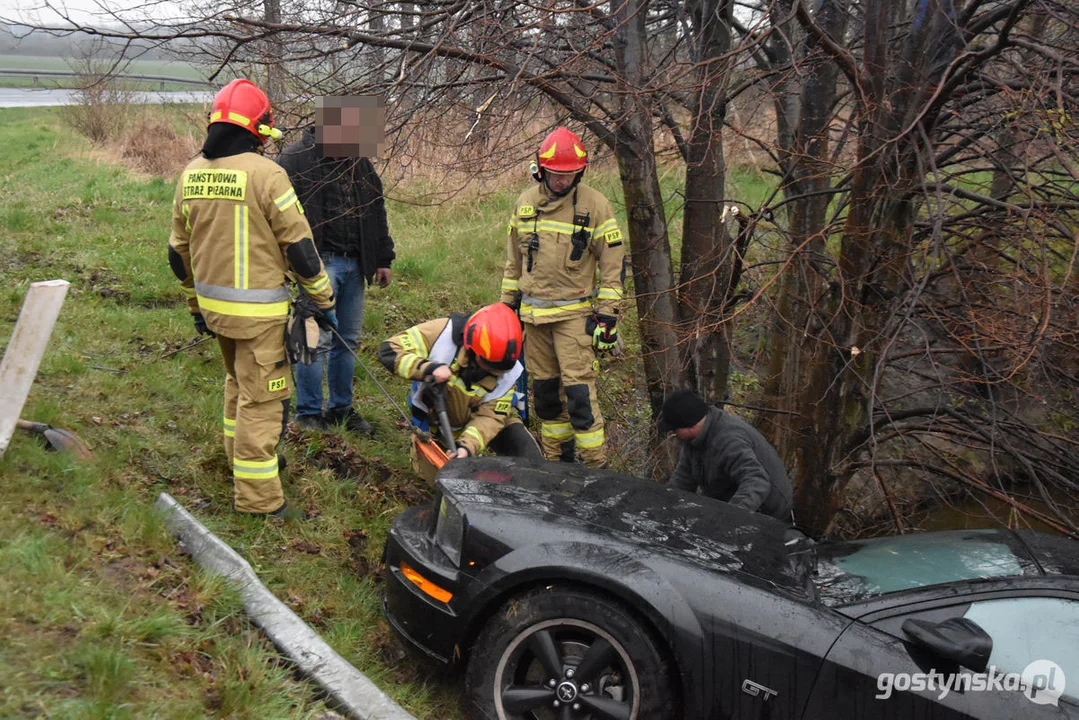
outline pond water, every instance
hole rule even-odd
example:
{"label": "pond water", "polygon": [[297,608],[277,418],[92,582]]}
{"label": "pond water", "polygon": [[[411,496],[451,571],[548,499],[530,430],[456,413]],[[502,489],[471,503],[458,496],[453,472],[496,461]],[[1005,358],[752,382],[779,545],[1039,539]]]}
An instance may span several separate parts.
{"label": "pond water", "polygon": [[[913,514],[913,524],[923,530],[959,530],[989,528],[1008,526],[1020,528],[1028,528],[1044,532],[1057,533],[1058,531],[1046,524],[1035,519],[1020,521],[1012,515],[1010,505],[998,499],[986,496],[966,499]],[[1025,505],[1052,517],[1052,510],[1043,502],[1036,500],[1024,500]],[[1061,503],[1067,508],[1071,502],[1060,498]]]}
{"label": "pond water", "polygon": [[[20,88],[0,88],[0,108],[53,106],[75,104],[76,91],[68,89]],[[159,92],[153,91],[131,93],[131,102],[137,104],[188,103],[197,102],[211,102],[214,92],[195,90],[191,91]]]}

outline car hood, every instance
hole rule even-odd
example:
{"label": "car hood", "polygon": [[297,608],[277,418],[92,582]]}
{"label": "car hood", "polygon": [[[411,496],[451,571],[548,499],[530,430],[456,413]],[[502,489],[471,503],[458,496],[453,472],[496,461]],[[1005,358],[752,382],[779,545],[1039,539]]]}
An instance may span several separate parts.
{"label": "car hood", "polygon": [[637,546],[644,552],[662,555],[723,572],[735,572],[801,593],[784,543],[789,527],[769,517],[741,510],[728,504],[616,472],[563,463],[539,462],[507,458],[477,458],[449,463],[437,476],[444,495],[453,499],[467,516],[470,509],[497,509],[499,517],[507,513],[529,516],[548,526],[556,525],[584,529],[595,536],[595,541]]}

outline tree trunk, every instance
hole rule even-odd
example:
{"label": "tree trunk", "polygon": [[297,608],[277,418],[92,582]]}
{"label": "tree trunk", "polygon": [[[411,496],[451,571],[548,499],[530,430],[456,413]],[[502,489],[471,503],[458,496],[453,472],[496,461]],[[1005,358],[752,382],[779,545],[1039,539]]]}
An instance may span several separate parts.
{"label": "tree trunk", "polygon": [[643,358],[648,395],[654,418],[658,416],[664,397],[671,391],[683,385],[684,377],[678,361],[675,328],[678,318],[676,299],[673,291],[670,247],[662,196],[658,178],[652,130],[650,95],[642,90],[646,49],[645,36],[646,0],[630,0],[611,3],[617,26],[614,36],[616,63],[619,73],[620,118],[615,130],[614,150],[618,163],[625,199]]}
{"label": "tree trunk", "polygon": [[729,367],[729,350],[723,317],[735,259],[731,252],[731,239],[722,220],[725,178],[722,131],[726,111],[727,65],[715,61],[730,51],[730,2],[726,0],[701,0],[688,5],[696,33],[695,52],[698,65],[696,77],[696,98],[691,132],[687,140],[687,161],[680,282],[681,290],[679,309],[682,322],[680,336],[684,366],[690,380],[702,396],[710,400],[725,399]]}
{"label": "tree trunk", "polygon": [[[285,93],[284,72],[279,60],[286,55],[277,37],[271,37],[267,43],[263,63],[266,70],[266,78],[264,90],[270,99],[271,104],[282,103],[285,99]],[[277,24],[282,23],[280,0],[264,0],[264,15],[266,23]]]}
{"label": "tree trunk", "polygon": [[[389,69],[385,67],[387,54],[387,50],[384,48],[373,46],[368,48],[369,58],[368,62],[371,71],[377,71],[377,77],[380,82],[391,78],[391,73]],[[381,34],[385,27],[385,19],[382,13],[375,9],[369,10],[368,27],[371,33],[376,36]]]}
{"label": "tree trunk", "polygon": [[[763,386],[770,407],[780,412],[762,417],[761,429],[769,435],[787,464],[805,506],[796,506],[796,516],[817,514],[811,507],[816,489],[815,478],[805,473],[807,447],[811,454],[817,431],[814,423],[815,405],[824,388],[808,388],[813,369],[823,361],[814,357],[819,339],[829,320],[821,315],[818,303],[829,273],[825,242],[831,173],[828,166],[830,124],[837,90],[838,69],[825,58],[815,37],[806,38],[796,62],[803,68],[804,77],[799,101],[790,92],[777,96],[776,107],[781,157],[788,160],[784,193],[788,201],[788,249],[793,257],[776,299],[777,312],[771,334],[768,372]],[[844,0],[824,0],[814,17],[819,26],[833,37],[843,36],[848,15]],[[785,43],[781,43],[779,61],[786,60]]]}
{"label": "tree trunk", "polygon": [[[922,3],[901,44],[890,37],[895,21],[891,0],[868,0],[864,5],[864,57],[858,74],[858,142],[834,276],[822,297],[819,314],[828,334],[809,332],[811,346],[799,394],[799,409],[794,436],[797,458],[795,511],[800,523],[814,532],[824,532],[838,507],[855,455],[873,449],[871,419],[886,348],[907,308],[911,234],[913,217],[910,194],[919,178],[919,154],[927,151],[918,138],[930,136],[936,114],[925,110],[958,46],[953,6],[947,1]],[[918,126],[918,132],[905,132],[910,125]]]}

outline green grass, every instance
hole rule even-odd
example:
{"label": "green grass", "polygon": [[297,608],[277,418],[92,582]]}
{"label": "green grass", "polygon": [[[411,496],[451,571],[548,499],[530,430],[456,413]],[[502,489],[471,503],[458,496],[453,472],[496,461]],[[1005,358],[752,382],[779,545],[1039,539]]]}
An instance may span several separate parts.
{"label": "green grass", "polygon": [[[373,574],[388,525],[399,509],[424,497],[425,490],[407,476],[407,447],[385,405],[368,404],[381,438],[348,446],[338,434],[285,446],[294,470],[286,479],[287,494],[296,502],[320,511],[321,518],[299,526],[235,516],[230,510],[231,486],[219,437],[221,366],[215,344],[209,342],[163,360],[159,356],[195,338],[165,254],[174,183],[139,177],[117,167],[88,160],[84,142],[60,127],[53,110],[0,110],[0,138],[6,146],[0,181],[5,200],[0,216],[0,346],[7,343],[30,281],[60,277],[72,283],[23,416],[74,430],[94,448],[95,458],[85,464],[46,450],[33,436],[16,435],[0,464],[0,635],[0,717],[316,717],[326,709],[313,688],[298,677],[244,617],[237,597],[220,581],[203,576],[178,550],[150,508],[159,491],[169,491],[250,561],[272,590],[327,636],[342,655],[382,682],[389,692],[419,717],[456,717],[456,686],[431,684],[418,668],[397,661],[398,646],[381,615],[379,587]],[[398,299],[412,297],[405,286],[373,296],[371,321]],[[374,387],[361,382],[361,397],[374,397]],[[383,328],[370,327],[368,336],[381,339]],[[352,533],[363,530],[369,539],[361,545]],[[412,321],[397,312],[392,324]]]}
{"label": "green grass", "polygon": [[[378,563],[388,525],[400,510],[427,497],[428,489],[408,471],[407,439],[391,406],[362,371],[357,371],[357,406],[378,430],[375,439],[346,437],[338,431],[302,438],[290,433],[282,445],[291,465],[284,487],[291,501],[318,513],[317,519],[296,525],[239,516],[230,511],[231,484],[219,433],[223,370],[215,343],[206,342],[167,358],[161,357],[196,338],[165,253],[174,182],[147,177],[92,159],[86,142],[60,126],[54,109],[0,109],[0,193],[0,351],[10,336],[30,282],[60,277],[72,283],[23,416],[74,430],[94,448],[95,458],[82,463],[46,450],[34,436],[16,435],[0,464],[0,662],[0,717],[131,718],[249,717],[254,718],[316,717],[326,709],[314,688],[296,675],[245,617],[234,590],[184,558],[151,509],[158,492],[168,491],[249,561],[264,582],[345,657],[419,718],[460,718],[459,682],[434,680],[427,667],[408,661],[382,615]],[[526,179],[519,186],[431,208],[390,200],[389,217],[398,252],[392,286],[368,291],[362,358],[403,405],[406,385],[383,371],[373,352],[381,340],[416,322],[491,302],[498,296],[508,214]],[[647,453],[642,430],[648,417],[638,359],[609,359],[600,386],[616,467],[629,468]],[[680,213],[677,172],[663,176],[675,247]],[[597,173],[589,179],[607,194],[625,219],[615,173]],[[633,308],[623,325],[631,349],[636,340]],[[747,178],[745,195],[761,192]]]}

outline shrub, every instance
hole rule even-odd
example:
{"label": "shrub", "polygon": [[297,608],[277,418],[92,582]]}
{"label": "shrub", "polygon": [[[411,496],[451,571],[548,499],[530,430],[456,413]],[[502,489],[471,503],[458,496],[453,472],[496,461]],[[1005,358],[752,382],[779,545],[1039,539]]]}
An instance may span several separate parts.
{"label": "shrub", "polygon": [[154,114],[150,108],[131,118],[119,140],[120,153],[127,164],[137,170],[160,177],[172,178],[192,159],[199,149],[198,143],[191,135],[178,132],[173,126]]}
{"label": "shrub", "polygon": [[119,80],[97,70],[89,62],[77,71],[76,88],[73,94],[74,103],[61,108],[60,115],[63,121],[74,130],[88,138],[93,144],[100,146],[121,136],[129,120],[132,97],[132,91],[125,89]]}

